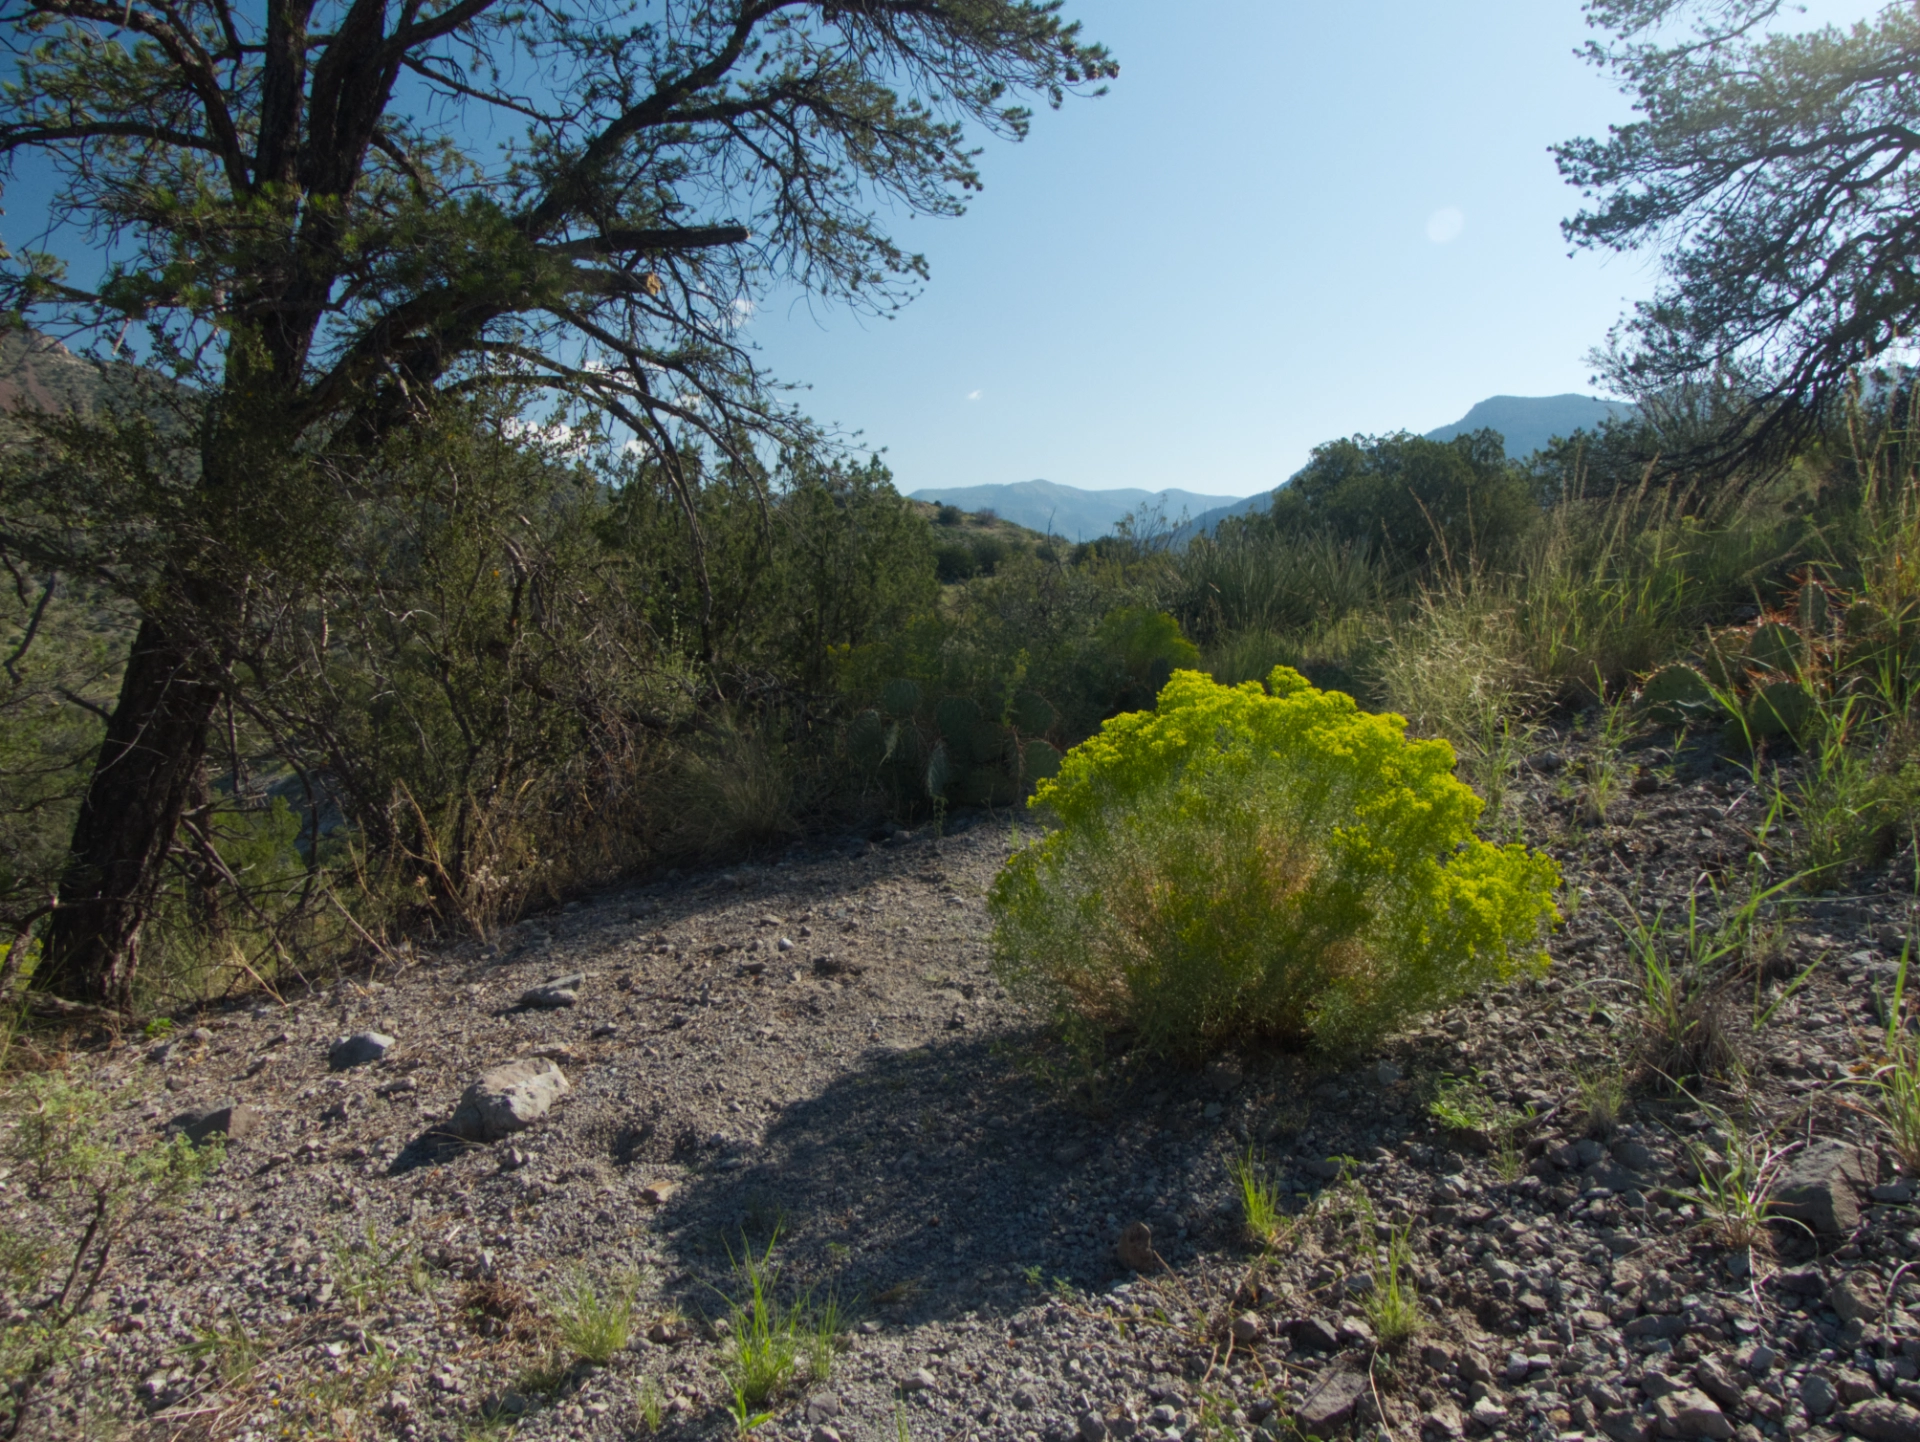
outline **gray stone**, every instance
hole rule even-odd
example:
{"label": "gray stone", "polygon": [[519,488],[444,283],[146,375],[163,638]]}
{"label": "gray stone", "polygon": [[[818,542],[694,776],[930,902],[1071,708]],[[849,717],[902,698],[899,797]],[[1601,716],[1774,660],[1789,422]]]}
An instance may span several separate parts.
{"label": "gray stone", "polygon": [[1825,1237],[1851,1234],[1860,1224],[1859,1198],[1876,1183],[1876,1158],[1862,1149],[1837,1140],[1816,1141],[1791,1157],[1771,1196],[1770,1209],[1777,1215],[1799,1221]]}
{"label": "gray stone", "polygon": [[374,1031],[367,1031],[339,1038],[329,1047],[328,1059],[330,1068],[337,1071],[350,1069],[380,1061],[391,1051],[395,1044],[393,1037]]}
{"label": "gray stone", "polygon": [[1376,1064],[1374,1071],[1374,1079],[1380,1085],[1386,1086],[1396,1084],[1403,1078],[1400,1068],[1392,1062],[1383,1060]]}
{"label": "gray stone", "polygon": [[842,1442],[841,1434],[830,1426],[816,1426],[809,1435],[808,1442]]}
{"label": "gray stone", "polygon": [[1343,1345],[1357,1345],[1371,1350],[1377,1346],[1377,1339],[1368,1322],[1363,1318],[1355,1316],[1341,1318],[1336,1331],[1337,1340]]}
{"label": "gray stone", "polygon": [[1879,1390],[1873,1378],[1858,1369],[1847,1368],[1840,1370],[1835,1379],[1835,1386],[1842,1406],[1848,1406],[1878,1398]]}
{"label": "gray stone", "polygon": [[1809,1415],[1816,1417],[1823,1416],[1834,1409],[1838,1400],[1834,1387],[1827,1377],[1819,1373],[1809,1373],[1800,1381],[1799,1396]]}
{"label": "gray stone", "polygon": [[1590,1187],[1604,1187],[1620,1195],[1637,1188],[1640,1178],[1636,1173],[1609,1158],[1589,1167],[1584,1178],[1585,1184]]}
{"label": "gray stone", "polygon": [[525,1008],[538,1009],[561,1009],[576,1006],[578,999],[577,993],[573,988],[549,983],[529,989],[520,996],[518,1005]]}
{"label": "gray stone", "polygon": [[903,1391],[912,1392],[931,1390],[936,1386],[936,1380],[930,1371],[923,1367],[915,1369],[901,1377],[899,1385]]}
{"label": "gray stone", "polygon": [[1672,1339],[1683,1335],[1687,1329],[1684,1317],[1670,1314],[1651,1314],[1634,1318],[1623,1327],[1623,1336],[1630,1339],[1641,1338]]}
{"label": "gray stone", "polygon": [[1734,1377],[1718,1356],[1709,1356],[1699,1360],[1694,1369],[1694,1378],[1699,1387],[1724,1408],[1732,1409],[1740,1406],[1747,1379]]}
{"label": "gray stone", "polygon": [[1251,1345],[1259,1340],[1264,1330],[1262,1319],[1255,1313],[1250,1312],[1242,1314],[1234,1319],[1231,1330],[1235,1342],[1242,1345]]}
{"label": "gray stone", "polygon": [[182,1135],[197,1146],[217,1135],[230,1142],[243,1140],[257,1130],[264,1118],[260,1110],[248,1104],[227,1102],[210,1107],[191,1109],[174,1117],[167,1125],[167,1135]]}
{"label": "gray stone", "polygon": [[467,1088],[448,1126],[453,1135],[475,1142],[489,1142],[523,1130],[541,1119],[571,1088],[560,1068],[549,1059],[525,1058],[490,1069]]}
{"label": "gray stone", "polygon": [[1474,1402],[1469,1415],[1472,1421],[1479,1427],[1488,1431],[1497,1430],[1507,1419],[1507,1410],[1489,1396],[1483,1396]]}
{"label": "gray stone", "polygon": [[1838,1419],[1847,1430],[1871,1442],[1920,1442],[1920,1411],[1888,1399],[1878,1399],[1860,1403],[1846,1410]]}
{"label": "gray stone", "polygon": [[1821,1297],[1828,1291],[1828,1284],[1825,1276],[1816,1266],[1805,1266],[1779,1271],[1773,1278],[1774,1285],[1784,1291],[1805,1297]]}
{"label": "gray stone", "polygon": [[841,1402],[836,1393],[829,1391],[819,1391],[808,1394],[804,1406],[805,1421],[815,1424],[823,1424],[831,1421],[839,1415],[841,1410]]}
{"label": "gray stone", "polygon": [[1116,1255],[1121,1265],[1137,1273],[1157,1272],[1160,1267],[1160,1259],[1152,1244],[1152,1230],[1146,1223],[1136,1221],[1124,1229],[1116,1244]]}
{"label": "gray stone", "polygon": [[1602,1160],[1607,1154],[1607,1149],[1599,1142],[1590,1138],[1582,1138],[1574,1144],[1580,1166],[1588,1167]]}
{"label": "gray stone", "polygon": [[1691,1387],[1678,1390],[1656,1400],[1654,1406],[1660,1432],[1664,1435],[1687,1438],[1731,1439],[1735,1426],[1705,1393]]}
{"label": "gray stone", "polygon": [[1622,1408],[1603,1413],[1598,1420],[1599,1429],[1614,1442],[1649,1442],[1654,1430],[1648,1421],[1632,1411]]}
{"label": "gray stone", "polygon": [[1078,1436],[1085,1442],[1103,1442],[1108,1433],[1106,1419],[1096,1410],[1088,1410],[1077,1419]]}
{"label": "gray stone", "polygon": [[1451,1442],[1461,1436],[1464,1425],[1458,1409],[1449,1402],[1441,1401],[1421,1418],[1421,1437],[1438,1442]]}
{"label": "gray stone", "polygon": [[1321,1317],[1310,1317],[1289,1322],[1284,1329],[1295,1345],[1331,1352],[1339,1345],[1338,1326],[1332,1319]]}
{"label": "gray stone", "polygon": [[1612,1159],[1619,1165],[1635,1172],[1646,1172],[1654,1166],[1654,1156],[1650,1149],[1641,1142],[1629,1139],[1623,1139],[1614,1143],[1611,1152]]}
{"label": "gray stone", "polygon": [[1844,1323],[1859,1320],[1870,1322],[1877,1320],[1881,1311],[1877,1281],[1869,1275],[1855,1272],[1844,1276],[1835,1282],[1828,1294],[1828,1304]]}
{"label": "gray stone", "polygon": [[1326,1436],[1329,1431],[1350,1419],[1362,1398],[1370,1393],[1368,1377],[1355,1371],[1341,1368],[1327,1372],[1312,1386],[1295,1411],[1295,1421],[1300,1430],[1316,1436]]}

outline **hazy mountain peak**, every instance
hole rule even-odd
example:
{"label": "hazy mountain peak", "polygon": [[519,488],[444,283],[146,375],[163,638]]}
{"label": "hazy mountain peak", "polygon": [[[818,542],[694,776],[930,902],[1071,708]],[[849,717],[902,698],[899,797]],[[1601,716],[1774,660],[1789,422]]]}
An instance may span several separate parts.
{"label": "hazy mountain peak", "polygon": [[1106,534],[1127,515],[1151,506],[1161,510],[1171,523],[1194,517],[1232,502],[1234,497],[1193,493],[1175,488],[1158,491],[1131,488],[1091,491],[1040,479],[1020,483],[923,489],[912,493],[910,499],[948,504],[973,512],[991,510],[1002,518],[1032,530],[1053,534],[1069,541],[1091,540]]}

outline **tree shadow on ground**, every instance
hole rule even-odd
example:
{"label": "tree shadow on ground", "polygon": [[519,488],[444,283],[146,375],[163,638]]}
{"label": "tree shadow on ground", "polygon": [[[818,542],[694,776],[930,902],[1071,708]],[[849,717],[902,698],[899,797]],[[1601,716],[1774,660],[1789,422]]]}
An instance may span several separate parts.
{"label": "tree shadow on ground", "polygon": [[[874,1049],[817,1095],[789,1102],[769,1124],[758,1147],[699,1156],[693,1177],[663,1206],[655,1227],[666,1253],[686,1272],[688,1305],[721,1311],[740,1257],[773,1241],[791,1286],[833,1291],[843,1303],[905,1325],[1020,1307],[1042,1287],[1102,1288],[1125,1276],[1114,1246],[1128,1222],[1147,1220],[1161,1255],[1176,1268],[1200,1249],[1233,1248],[1237,1222],[1229,1162],[1253,1140],[1312,1146],[1313,1077],[1296,1058],[1270,1058],[1227,1074],[1140,1067],[1115,1092],[1094,1097],[1033,1075],[1042,1044],[1034,1037],[967,1037],[910,1049]],[[1373,1105],[1367,1123],[1397,1137],[1405,1130],[1392,1106]],[[1315,1189],[1325,1179],[1298,1172],[1288,1185]]]}

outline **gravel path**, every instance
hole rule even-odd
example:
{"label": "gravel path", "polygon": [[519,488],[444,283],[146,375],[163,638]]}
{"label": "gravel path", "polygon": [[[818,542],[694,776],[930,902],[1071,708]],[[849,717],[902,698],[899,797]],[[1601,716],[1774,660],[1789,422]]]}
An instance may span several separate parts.
{"label": "gravel path", "polygon": [[[299,999],[188,1018],[170,1045],[127,1044],[76,1058],[99,1083],[124,1088],[125,1134],[138,1141],[188,1109],[238,1105],[227,1164],[178,1216],[139,1232],[120,1253],[97,1330],[30,1403],[24,1436],[399,1437],[627,1438],[645,1434],[650,1404],[673,1436],[729,1436],[728,1299],[742,1296],[741,1257],[772,1247],[780,1299],[837,1300],[846,1322],[827,1380],[787,1388],[758,1434],[787,1440],[1298,1435],[1679,1437],[1920,1439],[1920,1219],[1864,1113],[1849,1069],[1870,1053],[1909,915],[1898,872],[1870,877],[1846,897],[1808,898],[1775,942],[1761,1005],[1816,957],[1823,965],[1755,1032],[1751,981],[1722,1007],[1744,1067],[1740,1084],[1675,1098],[1642,1087],[1613,1131],[1591,1136],[1581,1087],[1631,1059],[1640,1021],[1619,922],[1683,903],[1696,877],[1739,867],[1760,808],[1741,771],[1643,751],[1648,773],[1606,826],[1579,826],[1558,755],[1536,757],[1517,804],[1525,835],[1563,860],[1571,912],[1550,972],[1435,1017],[1339,1072],[1274,1054],[1223,1057],[1199,1074],[1117,1063],[1092,1084],[1070,1069],[991,979],[983,892],[1019,834],[1003,817],[948,834],[798,846],[775,864],[661,881],[522,922],[493,945],[421,954]],[[1729,1251],[1701,1232],[1696,1157],[1739,1148],[1721,1113],[1751,1116],[1776,1142],[1803,1225],[1776,1226],[1777,1256]],[[457,1144],[442,1134],[465,1088],[486,1069],[523,1057],[555,1063],[571,1087],[542,1120],[503,1141]],[[550,1348],[564,1290],[580,1276],[636,1288],[636,1338],[604,1366],[559,1367]],[[1271,1249],[1247,1242],[1229,1164],[1252,1148],[1296,1214]],[[1446,1078],[1475,1077],[1490,1106],[1532,1118],[1499,1141],[1439,1129],[1428,1105]],[[1395,1234],[1425,1322],[1405,1346],[1376,1348],[1368,1303],[1384,1287]],[[332,1044],[365,1031],[393,1039],[379,1060],[331,1070]]]}

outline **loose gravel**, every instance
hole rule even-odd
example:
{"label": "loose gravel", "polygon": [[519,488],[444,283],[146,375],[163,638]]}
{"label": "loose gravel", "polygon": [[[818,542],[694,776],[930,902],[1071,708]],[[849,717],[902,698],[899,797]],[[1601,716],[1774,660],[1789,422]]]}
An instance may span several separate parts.
{"label": "loose gravel", "polygon": [[[493,941],[391,958],[314,993],[186,1018],[179,1041],[109,1045],[75,1058],[96,1083],[120,1089],[124,1138],[139,1144],[173,1123],[234,1133],[225,1166],[179,1213],[128,1238],[82,1348],[31,1396],[22,1436],[564,1438],[721,1437],[737,1430],[725,1372],[747,1256],[777,1265],[773,1296],[817,1316],[832,1298],[843,1322],[827,1376],[782,1389],[757,1435],[784,1440],[1318,1436],[1810,1439],[1920,1442],[1920,1214],[1865,1110],[1858,1072],[1873,1052],[1909,920],[1913,858],[1798,906],[1769,946],[1765,977],[1719,999],[1719,1018],[1740,1060],[1733,1080],[1678,1094],[1640,1079],[1614,1127],[1589,1126],[1591,1097],[1634,1064],[1641,1022],[1622,925],[1739,879],[1765,804],[1742,770],[1643,749],[1641,777],[1607,824],[1585,824],[1568,781],[1580,744],[1565,737],[1531,762],[1514,806],[1523,834],[1561,859],[1570,917],[1552,941],[1553,969],[1435,1016],[1340,1070],[1274,1052],[1224,1056],[1194,1073],[1120,1060],[1094,1077],[1074,1068],[991,977],[984,892],[1021,831],[1004,817],[931,833],[801,844],[771,864],[659,880],[525,920]],[[1773,1253],[1730,1250],[1705,1227],[1699,1179],[1743,1144],[1729,1116],[1771,1139],[1794,1222],[1773,1225]],[[481,1074],[516,1061],[552,1062],[568,1085],[493,1106],[500,1139],[477,1145],[446,1134],[456,1107]],[[634,1298],[632,1339],[600,1365],[575,1361],[557,1330],[581,1281]],[[1439,1127],[1428,1105],[1447,1078],[1466,1078],[1515,1126],[1464,1134]],[[1232,1167],[1252,1156],[1289,1214],[1268,1246],[1246,1236]],[[1416,1293],[1422,1323],[1407,1341],[1380,1342],[1381,1298],[1395,1281]]]}

